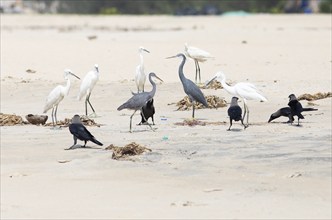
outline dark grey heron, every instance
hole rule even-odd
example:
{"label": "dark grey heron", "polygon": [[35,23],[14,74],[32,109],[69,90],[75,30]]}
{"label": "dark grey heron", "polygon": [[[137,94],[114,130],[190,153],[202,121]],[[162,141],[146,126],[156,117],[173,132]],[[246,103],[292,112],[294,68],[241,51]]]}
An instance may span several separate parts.
{"label": "dark grey heron", "polygon": [[[66,81],[67,81],[66,86],[60,85],[56,86],[49,94],[47,98],[43,113],[45,113],[50,109],[52,108],[52,118],[53,126],[54,128],[57,123],[57,111],[59,103],[61,102],[66,95],[68,95],[71,85],[69,75],[71,75],[79,79],[81,79],[79,77],[72,73],[73,72],[69,69],[65,69],[64,72],[64,77]],[[54,120],[55,118],[55,122],[54,124]]]}
{"label": "dark grey heron", "polygon": [[238,97],[232,97],[230,107],[228,109],[228,115],[230,118],[230,125],[228,129],[229,132],[232,125],[232,121],[241,121],[241,122],[244,127],[245,130],[247,127],[248,126],[244,125],[242,115],[242,110],[240,106],[238,104]]}
{"label": "dark grey heron", "polygon": [[69,126],[69,130],[72,135],[73,133],[74,144],[69,148],[67,150],[73,149],[73,148],[77,143],[77,139],[84,141],[84,146],[81,147],[85,147],[88,140],[100,146],[104,145],[96,139],[86,128],[82,123],[79,115],[74,115],[71,123]]}
{"label": "dark grey heron", "polygon": [[183,72],[183,68],[186,61],[186,58],[184,54],[180,53],[174,56],[168,57],[166,59],[178,57],[183,59],[182,60],[179,66],[179,76],[183,86],[184,91],[188,96],[192,104],[193,108],[192,114],[192,118],[194,119],[195,109],[195,103],[196,101],[203,104],[206,107],[208,107],[208,104],[202,92],[197,85],[190,80],[185,77]]}
{"label": "dark grey heron", "polygon": [[[137,110],[141,110],[143,106],[145,106],[147,102],[151,100],[154,96],[156,91],[156,85],[154,81],[153,82],[152,77],[154,77],[163,82],[163,80],[158,77],[155,73],[151,72],[149,75],[149,80],[152,85],[153,88],[152,89],[150,92],[134,93],[133,92],[133,96],[126,102],[117,108],[118,111],[121,111],[123,109],[127,109],[134,110],[134,112],[130,117],[130,132],[132,132],[132,118],[136,112]],[[152,130],[153,130],[150,124],[148,124]]]}
{"label": "dark grey heron", "polygon": [[85,113],[87,117],[87,104],[88,102],[93,112],[94,115],[95,113],[95,111],[90,101],[90,99],[91,93],[95,85],[99,79],[99,69],[98,64],[94,64],[94,69],[88,72],[84,78],[82,82],[80,87],[80,91],[78,96],[78,100],[80,100],[84,97],[82,96],[86,96],[85,103]]}

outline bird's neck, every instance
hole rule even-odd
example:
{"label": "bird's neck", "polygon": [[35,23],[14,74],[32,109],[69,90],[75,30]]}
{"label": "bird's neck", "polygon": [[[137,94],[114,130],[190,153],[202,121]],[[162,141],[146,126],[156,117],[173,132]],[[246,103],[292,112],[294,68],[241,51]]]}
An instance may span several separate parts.
{"label": "bird's neck", "polygon": [[155,94],[156,90],[156,85],[154,81],[153,81],[151,76],[149,76],[149,80],[153,88],[152,89],[150,93],[150,94],[152,98]]}
{"label": "bird's neck", "polygon": [[65,86],[65,91],[64,91],[66,96],[67,95],[68,95],[70,89],[71,83],[69,78],[65,79],[67,80],[66,87]]}
{"label": "bird's neck", "polygon": [[225,82],[226,80],[224,77],[221,81],[221,83],[223,87],[228,93],[233,94],[235,93],[235,88],[230,86]]}
{"label": "bird's neck", "polygon": [[179,76],[181,81],[184,81],[186,79],[183,72],[184,65],[186,61],[186,57],[184,56],[182,56],[182,60],[179,66]]}

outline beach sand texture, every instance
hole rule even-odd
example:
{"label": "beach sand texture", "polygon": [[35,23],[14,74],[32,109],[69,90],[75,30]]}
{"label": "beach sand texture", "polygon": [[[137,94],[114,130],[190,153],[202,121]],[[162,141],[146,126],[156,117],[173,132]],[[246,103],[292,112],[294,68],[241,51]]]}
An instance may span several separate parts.
{"label": "beach sand texture", "polygon": [[[303,106],[318,108],[316,112],[305,112],[300,127],[283,123],[288,118],[280,118],[270,123],[266,123],[272,113],[282,107],[287,106],[289,94],[293,93],[298,96],[305,93],[331,92],[331,17],[327,15],[254,15],[239,17],[214,16],[198,17],[150,16],[93,16],[39,15],[1,15],[1,112],[15,115],[41,114],[48,94],[58,84],[64,85],[63,70],[69,68],[82,79],[97,62],[101,75],[90,98],[98,116],[94,119],[101,127],[87,127],[104,146],[100,147],[90,142],[87,149],[63,150],[73,145],[73,139],[67,128],[53,130],[46,126],[25,125],[1,127],[1,219],[95,219],[128,218],[217,219],[223,218],[246,219],[331,219],[331,97],[314,101],[301,101]],[[245,131],[238,121],[233,124],[232,131],[226,131],[229,126],[227,107],[215,109],[200,109],[195,112],[198,120],[217,124],[190,127],[175,124],[191,117],[191,111],[176,111],[175,103],[185,96],[178,74],[179,59],[164,59],[183,51],[185,42],[210,52],[214,58],[200,64],[203,83],[210,79],[220,70],[224,71],[228,81],[233,85],[237,82],[249,81],[257,86],[267,98],[268,102],[249,101],[250,115],[250,126]],[[131,91],[137,91],[134,80],[135,68],[139,63],[138,46],[144,46],[152,53],[143,55],[147,72],[155,72],[165,83],[158,83],[154,103],[156,108],[154,132],[147,126],[137,126],[141,119],[138,112],[133,119],[133,133],[129,133],[129,117],[133,111],[115,109],[131,97]],[[69,95],[59,104],[58,119],[70,118],[75,114],[84,115],[84,101],[77,101],[80,83],[76,78],[72,78]],[[146,146],[153,151],[133,157],[133,161],[118,161],[111,158],[113,152],[103,149],[111,144],[123,146],[132,142]],[[232,96],[224,90],[202,89],[204,95],[216,95],[230,102]],[[192,60],[188,59],[184,69],[186,76],[194,81],[195,66]],[[150,91],[151,85],[147,80],[145,90]],[[51,122],[51,110],[47,114]]]}

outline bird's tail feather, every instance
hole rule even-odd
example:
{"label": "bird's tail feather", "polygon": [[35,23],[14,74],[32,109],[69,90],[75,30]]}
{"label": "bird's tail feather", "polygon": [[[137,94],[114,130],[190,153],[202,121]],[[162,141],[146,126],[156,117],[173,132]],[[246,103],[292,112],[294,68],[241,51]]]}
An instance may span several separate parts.
{"label": "bird's tail feather", "polygon": [[91,141],[96,144],[100,146],[103,146],[103,144],[96,139],[95,140],[95,136],[94,138],[93,136]]}
{"label": "bird's tail feather", "polygon": [[317,111],[319,109],[309,108],[303,108],[303,111]]}

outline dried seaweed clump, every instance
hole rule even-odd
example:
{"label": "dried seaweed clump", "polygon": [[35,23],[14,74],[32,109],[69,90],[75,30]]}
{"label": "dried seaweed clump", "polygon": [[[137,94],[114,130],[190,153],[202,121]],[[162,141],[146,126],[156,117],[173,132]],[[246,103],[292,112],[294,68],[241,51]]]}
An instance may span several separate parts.
{"label": "dried seaweed clump", "polygon": [[[208,104],[208,108],[213,108],[226,107],[227,105],[226,101],[225,100],[213,95],[212,95],[205,96],[205,97]],[[176,103],[176,105],[178,108],[177,110],[183,111],[186,110],[190,110],[192,106],[188,96],[185,96],[185,97]],[[205,108],[201,103],[195,102],[195,109],[200,109]]]}
{"label": "dried seaweed clump", "polygon": [[[83,125],[88,126],[95,126],[100,127],[101,125],[97,123],[92,119],[91,119],[84,115],[82,115],[81,117],[80,115],[81,123],[82,121]],[[66,117],[64,121],[57,121],[57,122],[56,126],[57,125],[64,127],[68,127],[71,122],[71,119],[67,118]],[[53,123],[51,122],[47,123],[46,122],[45,126],[53,126]]]}
{"label": "dried seaweed clump", "polygon": [[207,85],[200,85],[199,87],[202,89],[213,89],[218,90],[216,89],[221,89],[223,88],[220,82],[216,80],[213,80],[210,84],[206,86]]}
{"label": "dried seaweed clump", "polygon": [[211,125],[222,125],[227,123],[225,122],[205,122],[194,119],[186,119],[182,122],[176,122],[175,125],[186,126],[190,126],[190,127],[198,125],[202,126]]}
{"label": "dried seaweed clump", "polygon": [[132,156],[139,155],[147,151],[151,152],[152,150],[144,146],[138,144],[134,142],[131,143],[126,145],[127,146],[121,147],[115,146],[112,144],[105,148],[105,150],[113,150],[112,159],[119,160],[132,160],[128,157]]}
{"label": "dried seaweed clump", "polygon": [[332,97],[332,93],[331,92],[323,93],[319,92],[315,94],[310,94],[306,93],[299,96],[298,99],[299,100],[303,100],[312,101],[320,99],[329,98],[327,97]]}
{"label": "dried seaweed clump", "polygon": [[9,114],[0,113],[0,126],[11,126],[25,124],[25,122],[23,120],[21,116],[20,116]]}

